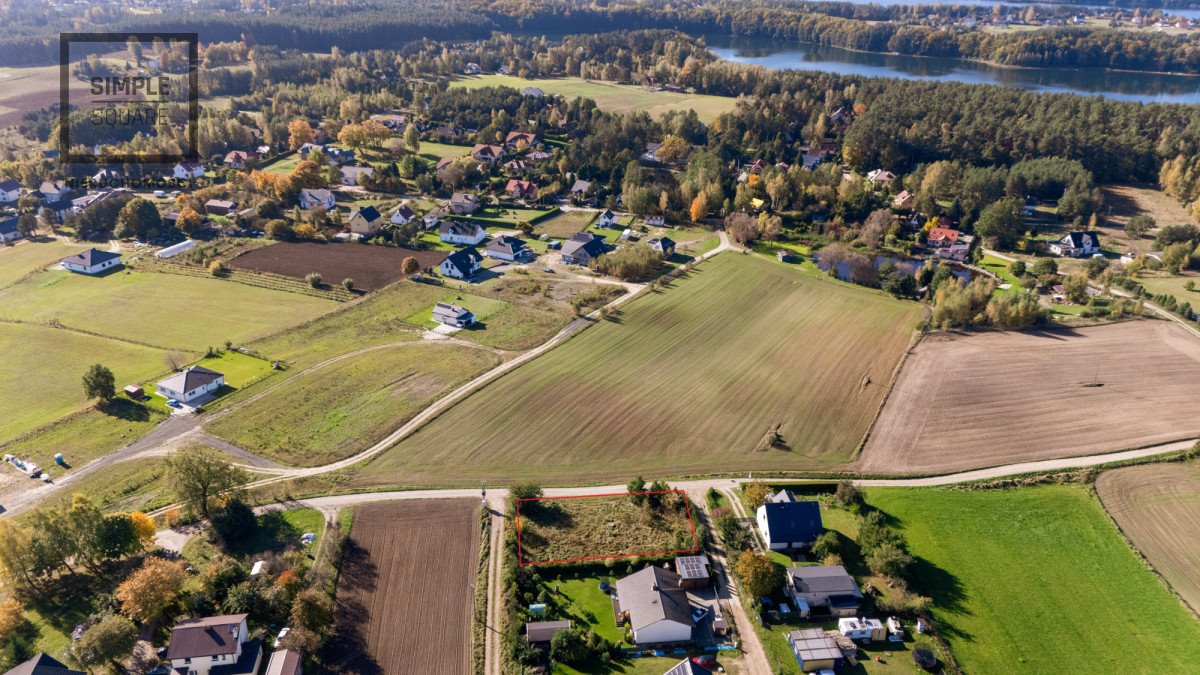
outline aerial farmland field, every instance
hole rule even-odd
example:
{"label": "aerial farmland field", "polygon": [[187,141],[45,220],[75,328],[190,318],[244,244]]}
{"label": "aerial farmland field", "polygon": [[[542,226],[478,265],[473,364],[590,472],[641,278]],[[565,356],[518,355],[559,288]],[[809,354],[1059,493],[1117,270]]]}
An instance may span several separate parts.
{"label": "aerial farmland field", "polygon": [[49,266],[62,258],[80,251],[81,247],[68,245],[56,240],[51,242],[25,242],[0,250],[0,289],[15,283],[26,275]]}
{"label": "aerial farmland field", "polygon": [[337,621],[324,663],[330,672],[384,675],[412,672],[415,664],[439,666],[426,672],[464,673],[472,671],[472,622],[473,588],[478,552],[478,499],[438,500],[423,499],[364,505],[356,510],[344,557],[337,592]]}
{"label": "aerial farmland field", "polygon": [[[828,468],[844,464],[860,441],[883,396],[888,381],[912,336],[921,306],[745,255],[723,254],[697,267],[687,276],[628,304],[614,317],[485,387],[370,463],[355,480],[370,484],[521,480],[533,475],[546,482],[577,482],[618,478],[626,481],[633,467],[649,476],[754,469],[791,470]],[[766,450],[763,440],[776,427],[783,441]]]}
{"label": "aerial farmland field", "polygon": [[964,673],[1008,673],[1191,672],[1200,660],[1200,622],[1165,587],[1126,544],[1086,485],[1070,484],[999,490],[869,488],[868,502],[891,516],[905,536],[916,560],[913,589],[932,598],[934,625],[948,642]]}
{"label": "aerial farmland field", "polygon": [[663,91],[654,91],[637,86],[585,80],[571,77],[547,79],[524,79],[516,76],[494,75],[482,75],[462,78],[451,83],[451,86],[474,88],[506,86],[520,90],[526,87],[539,88],[548,93],[561,95],[569,99],[579,97],[593,99],[602,110],[617,113],[646,112],[653,118],[671,110],[695,110],[702,121],[710,122],[736,106],[736,99],[731,97]]}
{"label": "aerial farmland field", "polygon": [[1146,320],[1061,331],[943,334],[926,338],[911,354],[863,451],[858,469],[867,473],[909,473],[948,472],[1034,460],[1115,451],[1196,437],[1200,432],[1196,403],[1200,398],[1200,343],[1173,322]]}
{"label": "aerial farmland field", "polygon": [[1096,480],[1096,490],[1104,506],[1124,533],[1150,563],[1194,611],[1200,613],[1200,539],[1187,533],[1200,532],[1200,465],[1175,463],[1126,467],[1105,472]]}
{"label": "aerial farmland field", "polygon": [[337,286],[346,278],[353,279],[355,287],[367,291],[374,291],[402,278],[401,263],[407,257],[415,257],[423,269],[437,266],[445,257],[445,253],[422,251],[393,247],[346,244],[329,244],[310,242],[280,242],[243,253],[229,261],[232,267],[301,278],[312,272],[321,273],[324,283]]}

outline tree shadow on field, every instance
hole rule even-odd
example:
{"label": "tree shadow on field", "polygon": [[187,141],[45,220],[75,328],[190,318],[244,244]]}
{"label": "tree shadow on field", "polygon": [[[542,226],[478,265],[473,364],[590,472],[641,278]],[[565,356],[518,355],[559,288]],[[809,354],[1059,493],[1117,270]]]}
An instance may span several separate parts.
{"label": "tree shadow on field", "polygon": [[120,398],[115,398],[105,402],[101,403],[97,405],[97,409],[101,412],[109,416],[128,421],[134,421],[141,422],[149,420],[150,416],[150,412],[146,407],[128,399]]}
{"label": "tree shadow on field", "polygon": [[370,625],[371,618],[369,610],[359,599],[375,591],[378,580],[378,569],[369,552],[353,539],[348,539],[345,543],[343,557],[343,572],[339,575],[335,626],[323,652],[322,663],[327,664],[325,672],[346,674],[381,675],[384,671],[367,652],[366,628]]}
{"label": "tree shadow on field", "polygon": [[375,562],[371,559],[370,552],[352,538],[346,540],[344,547],[342,564],[344,571],[339,577],[339,596],[343,590],[347,592],[372,592],[376,589],[379,575],[378,568]]}
{"label": "tree shadow on field", "polygon": [[[930,598],[934,606],[940,610],[960,615],[971,615],[963,603],[967,598],[965,588],[958,577],[938,567],[923,557],[915,556],[912,568],[913,590]],[[939,631],[946,635],[967,640],[973,639],[973,635],[954,626],[941,621],[938,626]]]}
{"label": "tree shadow on field", "polygon": [[1083,337],[1083,334],[1074,328],[1066,327],[1047,328],[1034,329],[1023,331],[1026,335],[1048,339],[1064,341],[1074,337]]}

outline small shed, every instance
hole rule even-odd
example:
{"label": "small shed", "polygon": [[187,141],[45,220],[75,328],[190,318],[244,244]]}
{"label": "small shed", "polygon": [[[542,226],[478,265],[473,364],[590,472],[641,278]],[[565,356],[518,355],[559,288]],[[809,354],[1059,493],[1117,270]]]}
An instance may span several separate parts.
{"label": "small shed", "polygon": [[532,644],[550,642],[554,634],[560,630],[570,630],[572,622],[568,620],[559,620],[557,621],[539,621],[526,623],[526,641]]}
{"label": "small shed", "polygon": [[256,576],[262,572],[265,565],[265,561],[261,560],[257,560],[253,565],[250,574],[252,576]]}
{"label": "small shed", "polygon": [[835,670],[842,667],[844,656],[835,638],[828,635],[819,628],[811,628],[792,631],[787,636],[795,658],[802,671],[810,672],[828,669]]}
{"label": "small shed", "polygon": [[146,397],[143,388],[140,386],[131,384],[124,387],[123,390],[127,397],[134,400],[140,400]]}
{"label": "small shed", "polygon": [[680,577],[680,587],[687,589],[708,587],[711,583],[711,577],[709,569],[710,562],[705,554],[689,556],[680,556],[675,559],[675,571]]}

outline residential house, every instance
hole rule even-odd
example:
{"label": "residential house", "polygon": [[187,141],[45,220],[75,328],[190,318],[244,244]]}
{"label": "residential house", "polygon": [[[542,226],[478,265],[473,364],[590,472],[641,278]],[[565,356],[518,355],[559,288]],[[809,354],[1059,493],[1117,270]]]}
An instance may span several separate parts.
{"label": "residential house", "polygon": [[0,245],[21,238],[21,234],[18,227],[19,217],[13,216],[0,221]]}
{"label": "residential house", "polygon": [[325,146],[323,149],[329,164],[335,165],[351,164],[356,161],[356,156],[354,151],[349,149],[344,149],[333,146]]}
{"label": "residential house", "polygon": [[801,164],[805,169],[814,170],[821,164],[825,157],[824,154],[818,151],[807,151],[802,154],[801,160]]}
{"label": "residential house", "polygon": [[802,617],[807,618],[815,607],[827,610],[830,615],[841,617],[857,615],[858,602],[863,596],[857,584],[842,565],[827,566],[792,567],[787,569],[786,592],[792,599]]}
{"label": "residential house", "polygon": [[538,163],[550,160],[553,157],[552,153],[544,151],[536,151],[530,152],[525,156],[525,161],[533,163]]}
{"label": "residential house", "polygon": [[609,228],[615,227],[617,223],[617,216],[612,210],[606,210],[601,213],[596,222],[596,227]]}
{"label": "residential house", "polygon": [[173,168],[173,174],[176,179],[185,180],[190,180],[200,178],[205,175],[205,170],[203,165],[198,162],[182,162],[176,164]]}
{"label": "residential house", "polygon": [[325,151],[325,146],[320,144],[310,142],[304,144],[298,149],[298,153],[301,159],[307,159],[312,151],[317,150]]}
{"label": "residential house", "polygon": [[608,248],[603,238],[587,232],[581,232],[574,235],[562,244],[561,251],[563,263],[568,264],[586,266],[593,260],[607,252]]}
{"label": "residential house", "polygon": [[1101,252],[1099,233],[1094,231],[1076,232],[1069,233],[1058,240],[1049,244],[1048,248],[1051,253],[1059,256],[1076,258],[1093,256]]}
{"label": "residential house", "polygon": [[264,675],[303,675],[303,655],[299,651],[288,649],[284,649],[273,652],[267,666]]}
{"label": "residential house", "polygon": [[417,218],[417,214],[405,203],[401,203],[395,210],[389,219],[392,224],[397,225],[405,225]]}
{"label": "residential house", "polygon": [[569,194],[573,197],[581,197],[587,195],[590,191],[593,184],[589,181],[577,179],[570,189]]}
{"label": "residential house", "polygon": [[370,167],[352,166],[344,166],[340,167],[341,177],[340,181],[342,185],[351,186],[358,185],[361,177],[370,177],[374,176],[374,168]]}
{"label": "residential house", "polygon": [[693,622],[686,592],[680,585],[680,576],[671,570],[651,565],[615,582],[617,615],[630,625],[633,641],[638,644],[679,643],[688,642],[692,639]]}
{"label": "residential house", "polygon": [[70,271],[85,274],[94,275],[116,267],[121,264],[121,256],[117,253],[101,251],[95,248],[90,248],[79,253],[64,258],[60,261],[64,268]]}
{"label": "residential house", "polygon": [[47,204],[57,203],[62,201],[70,194],[71,188],[64,183],[57,181],[52,181],[43,181],[38,190]]}
{"label": "residential house", "polygon": [[433,320],[444,325],[460,328],[464,328],[474,324],[476,320],[474,314],[463,308],[453,304],[442,302],[437,302],[433,310],[432,315]]}
{"label": "residential house", "polygon": [[750,164],[747,168],[748,173],[753,174],[760,174],[765,169],[766,165],[766,161],[760,158]]}
{"label": "residential house", "polygon": [[942,227],[934,227],[929,230],[927,238],[927,245],[932,248],[948,247],[956,243],[962,232],[955,229]]}
{"label": "residential house", "polygon": [[206,202],[204,206],[205,212],[211,215],[227,216],[235,210],[235,205],[232,201],[226,200],[211,199]]}
{"label": "residential house", "polygon": [[481,72],[479,64],[475,63],[467,63],[464,68],[464,73],[470,75],[477,75]]}
{"label": "residential house", "polygon": [[900,209],[908,209],[912,208],[915,198],[913,194],[907,190],[903,190],[893,198],[892,203],[893,208]]}
{"label": "residential house", "polygon": [[541,98],[545,97],[545,93],[542,89],[535,87],[527,86],[522,89],[522,95],[534,97]]}
{"label": "residential house", "polygon": [[662,215],[649,215],[644,217],[643,221],[646,226],[651,227],[661,227],[665,225],[665,217]]}
{"label": "residential house", "polygon": [[435,172],[440,178],[445,170],[455,163],[456,157],[444,157],[439,159],[435,166]]}
{"label": "residential house", "polygon": [[529,164],[525,160],[519,159],[513,159],[503,164],[503,168],[510,173],[520,173],[529,168]]}
{"label": "residential house", "polygon": [[807,628],[788,632],[787,638],[797,662],[803,672],[834,671],[840,668],[844,661],[844,656],[835,638],[827,634],[821,628]]}
{"label": "residential house", "polygon": [[470,215],[479,209],[480,203],[478,195],[461,192],[456,192],[452,194],[448,204],[450,212],[456,215]]}
{"label": "residential house", "polygon": [[674,563],[675,570],[680,580],[680,587],[685,589],[702,588],[709,586],[712,581],[710,569],[710,562],[707,556],[703,554],[686,556],[677,556]]}
{"label": "residential house", "polygon": [[442,220],[446,217],[447,213],[444,209],[436,209],[428,212],[422,216],[422,221],[426,229],[431,229],[438,226]]}
{"label": "residential house", "polygon": [[819,507],[819,503],[814,501],[798,501],[788,490],[783,490],[768,502],[759,507],[756,513],[756,519],[759,530],[769,549],[778,550],[810,546],[823,531]]}
{"label": "residential house", "polygon": [[223,374],[201,366],[191,366],[182,371],[160,381],[156,385],[156,393],[165,398],[174,399],[183,403],[189,403],[216,391],[226,384]]}
{"label": "residential house", "polygon": [[85,675],[84,672],[70,669],[59,661],[44,653],[39,654],[8,671],[3,675]]}
{"label": "residential house", "polygon": [[439,266],[439,272],[444,276],[460,279],[467,279],[474,275],[481,267],[482,257],[474,248],[468,247],[455,252],[446,257]]}
{"label": "residential house", "polygon": [[895,174],[889,171],[880,169],[869,171],[867,175],[868,180],[872,185],[877,187],[886,185],[895,180],[896,176]]}
{"label": "residential house", "polygon": [[675,253],[676,247],[676,243],[666,236],[659,238],[654,238],[650,239],[646,242],[652,249],[661,253],[664,258],[669,258]]}
{"label": "residential house", "polygon": [[486,231],[481,225],[475,222],[448,220],[439,225],[439,238],[444,242],[462,245],[477,245],[486,238]]}
{"label": "residential house", "polygon": [[97,191],[93,191],[81,197],[72,200],[70,211],[73,213],[78,213],[83,211],[95,204],[117,197],[132,194],[131,190],[127,188],[117,188],[115,189],[104,189]]}
{"label": "residential house", "polygon": [[661,161],[657,153],[662,144],[657,142],[646,142],[644,152],[640,155],[640,159],[647,162],[661,162]]}
{"label": "residential house", "polygon": [[250,156],[248,152],[239,150],[231,150],[225,155],[224,162],[225,165],[235,169],[243,169]]}
{"label": "residential house", "polygon": [[502,158],[504,154],[504,148],[500,146],[483,144],[475,144],[470,151],[471,158],[481,162],[490,164]]}
{"label": "residential house", "polygon": [[19,182],[13,179],[0,181],[0,203],[15,203],[20,198],[21,192],[21,186]]}
{"label": "residential house", "polygon": [[377,115],[372,115],[371,119],[379,122],[388,128],[393,131],[400,132],[404,131],[408,124],[408,116],[404,114],[379,114]]}
{"label": "residential house", "polygon": [[92,187],[114,187],[121,183],[123,179],[123,174],[117,170],[108,168],[104,168],[92,176],[90,182]]}
{"label": "residential house", "polygon": [[247,614],[238,614],[186,620],[173,627],[166,657],[171,663],[174,675],[255,675],[261,666],[262,648],[260,641],[248,639]]}
{"label": "residential house", "polygon": [[505,192],[515,199],[520,199],[529,200],[536,199],[538,188],[533,182],[515,179],[510,179],[506,185]]}
{"label": "residential house", "polygon": [[712,671],[695,663],[691,658],[685,658],[663,674],[665,675],[711,675]]}
{"label": "residential house", "polygon": [[300,193],[299,204],[303,209],[310,209],[316,207],[321,207],[327,210],[331,210],[335,208],[336,202],[335,197],[332,191],[327,189],[319,189],[303,188]]}
{"label": "residential house", "polygon": [[509,147],[515,148],[523,141],[527,147],[533,146],[538,142],[538,138],[536,134],[524,132],[512,131],[507,134],[505,141],[505,145]]}
{"label": "residential house", "polygon": [[509,262],[520,262],[529,259],[533,254],[524,240],[508,235],[502,235],[492,240],[486,245],[484,253],[489,257]]}
{"label": "residential house", "polygon": [[552,639],[554,634],[561,630],[570,630],[572,623],[570,620],[560,620],[558,621],[545,621],[527,622],[525,626],[526,630],[525,637],[527,642],[531,644],[548,644]]}
{"label": "residential house", "polygon": [[382,230],[383,224],[383,220],[382,216],[374,206],[369,205],[353,211],[348,221],[348,226],[351,233],[366,237],[373,236]]}

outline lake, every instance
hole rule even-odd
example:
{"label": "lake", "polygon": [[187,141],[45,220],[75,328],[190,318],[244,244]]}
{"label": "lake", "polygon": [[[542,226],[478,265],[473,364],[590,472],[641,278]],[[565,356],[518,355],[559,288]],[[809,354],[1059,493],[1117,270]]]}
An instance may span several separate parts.
{"label": "lake", "polygon": [[777,69],[811,70],[863,77],[884,77],[1012,86],[1043,92],[1095,95],[1117,100],[1193,104],[1200,103],[1200,76],[1173,75],[1095,70],[1002,68],[961,59],[938,57],[924,57],[860,52],[806,43],[776,41],[770,38],[706,35],[705,39],[711,51],[722,59]]}

